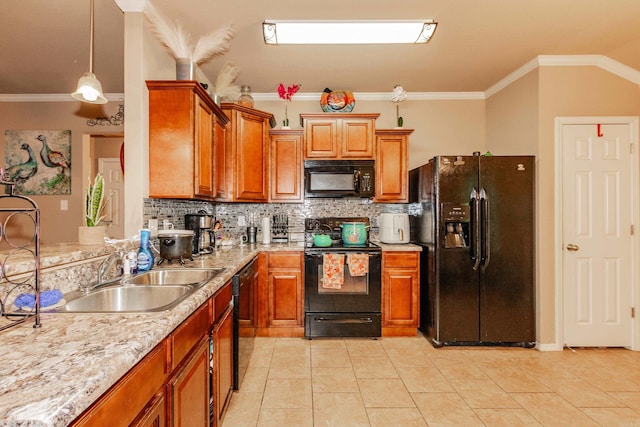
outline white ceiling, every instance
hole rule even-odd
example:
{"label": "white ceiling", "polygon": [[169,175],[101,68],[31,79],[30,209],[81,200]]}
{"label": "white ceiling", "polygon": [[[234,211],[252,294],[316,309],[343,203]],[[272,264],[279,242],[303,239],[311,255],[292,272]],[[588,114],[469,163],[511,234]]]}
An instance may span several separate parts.
{"label": "white ceiling", "polygon": [[[640,70],[640,0],[355,0],[232,0],[152,0],[159,12],[184,24],[195,38],[228,23],[234,24],[235,33],[231,48],[227,53],[200,66],[212,82],[225,62],[232,62],[242,70],[236,83],[251,85],[255,93],[273,93],[280,82],[302,84],[302,92],[320,92],[325,88],[358,92],[390,92],[395,84],[401,84],[408,92],[460,92],[483,91],[538,55],[602,54]],[[4,0],[0,23],[0,94],[51,94],[72,92],[80,75],[89,69],[89,0]],[[429,44],[402,46],[266,46],[262,40],[261,23],[268,19],[391,19],[433,18],[439,25]],[[124,16],[113,0],[95,0],[95,49],[94,72],[102,82],[106,93],[123,93]]]}

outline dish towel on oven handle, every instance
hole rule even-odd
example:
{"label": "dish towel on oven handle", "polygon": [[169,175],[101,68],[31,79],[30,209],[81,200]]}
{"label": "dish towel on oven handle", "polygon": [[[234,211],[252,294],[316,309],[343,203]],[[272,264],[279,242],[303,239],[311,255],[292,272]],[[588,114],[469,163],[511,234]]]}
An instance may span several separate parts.
{"label": "dish towel on oven handle", "polygon": [[322,287],[329,289],[341,289],[344,282],[344,254],[325,253],[323,256],[323,278]]}
{"label": "dish towel on oven handle", "polygon": [[355,277],[358,276],[365,276],[369,271],[369,255],[366,253],[348,253],[347,256],[347,262],[349,270],[350,275]]}

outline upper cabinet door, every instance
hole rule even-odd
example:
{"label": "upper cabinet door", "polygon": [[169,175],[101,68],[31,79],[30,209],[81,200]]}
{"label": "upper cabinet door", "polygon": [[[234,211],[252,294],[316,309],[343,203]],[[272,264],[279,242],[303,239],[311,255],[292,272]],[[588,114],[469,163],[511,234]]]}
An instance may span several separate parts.
{"label": "upper cabinet door", "polygon": [[375,151],[374,148],[375,135],[374,137],[375,119],[369,119],[365,118],[359,119],[343,119],[341,125],[341,157],[352,159],[373,159]]}
{"label": "upper cabinet door", "polygon": [[269,200],[275,202],[303,202],[303,179],[302,156],[302,130],[279,130],[270,131],[271,140],[270,155],[270,191]]}
{"label": "upper cabinet door", "polygon": [[216,200],[221,201],[256,202],[268,202],[269,178],[267,173],[269,154],[269,141],[268,128],[276,124],[272,114],[231,103],[222,103],[222,109],[229,118],[230,122],[225,131],[225,139],[224,146],[216,149],[216,166],[219,170],[220,181],[216,185]]}
{"label": "upper cabinet door", "polygon": [[196,126],[195,148],[196,156],[195,181],[196,187],[196,195],[208,198],[213,198],[214,192],[214,159],[213,155],[214,129],[214,117],[211,108],[201,99],[197,97],[195,106]]}
{"label": "upper cabinet door", "polygon": [[306,123],[304,128],[305,132],[305,158],[324,158],[333,159],[338,158],[337,120],[320,120],[311,120]]}
{"label": "upper cabinet door", "polygon": [[375,171],[376,175],[375,186],[376,184],[375,202],[398,203],[404,203],[408,202],[408,135],[414,131],[410,129],[394,129],[382,130],[376,130],[376,166]]}
{"label": "upper cabinet door", "polygon": [[267,122],[261,118],[254,115],[242,112],[238,112],[236,116],[237,121],[236,128],[237,135],[236,140],[237,147],[236,168],[236,199],[244,201],[267,201],[268,197],[267,170],[268,155]]}
{"label": "upper cabinet door", "polygon": [[375,122],[379,114],[325,113],[321,114],[300,114],[304,131],[304,159],[374,159],[375,149]]}

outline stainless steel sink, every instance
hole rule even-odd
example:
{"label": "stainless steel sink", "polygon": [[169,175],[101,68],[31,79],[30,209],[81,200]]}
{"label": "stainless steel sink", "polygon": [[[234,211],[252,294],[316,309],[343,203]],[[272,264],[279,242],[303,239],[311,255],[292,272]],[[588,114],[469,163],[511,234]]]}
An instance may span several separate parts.
{"label": "stainless steel sink", "polygon": [[162,311],[170,308],[178,303],[195,289],[191,286],[180,285],[150,286],[137,286],[117,285],[117,286],[98,289],[88,294],[68,302],[57,310],[61,312],[145,312]]}
{"label": "stainless steel sink", "polygon": [[217,274],[219,273],[220,269],[193,269],[178,268],[174,269],[162,269],[152,270],[132,277],[124,280],[123,283],[137,285],[187,285],[196,284],[209,281]]}
{"label": "stainless steel sink", "polygon": [[97,286],[88,293],[75,291],[65,295],[66,304],[52,311],[61,313],[77,313],[81,312],[90,313],[115,312],[156,312],[168,310],[174,307],[225,269],[204,269],[176,268],[174,269],[160,269],[147,272],[122,280],[111,281]]}

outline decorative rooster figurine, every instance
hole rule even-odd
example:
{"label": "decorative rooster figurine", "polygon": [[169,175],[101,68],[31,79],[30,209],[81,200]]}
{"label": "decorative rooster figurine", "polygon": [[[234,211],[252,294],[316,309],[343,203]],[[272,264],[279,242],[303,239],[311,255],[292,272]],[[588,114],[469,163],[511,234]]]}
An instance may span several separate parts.
{"label": "decorative rooster figurine", "polygon": [[60,172],[63,173],[65,169],[69,169],[69,163],[62,153],[55,151],[51,150],[48,145],[45,136],[40,135],[36,138],[42,142],[43,146],[40,152],[41,159],[45,165],[50,168],[55,168],[59,167],[61,168]]}
{"label": "decorative rooster figurine", "polygon": [[28,144],[24,143],[19,147],[28,152],[29,158],[25,163],[14,165],[7,168],[5,172],[9,177],[11,181],[18,183],[19,182],[24,182],[37,173],[37,164],[34,152]]}

